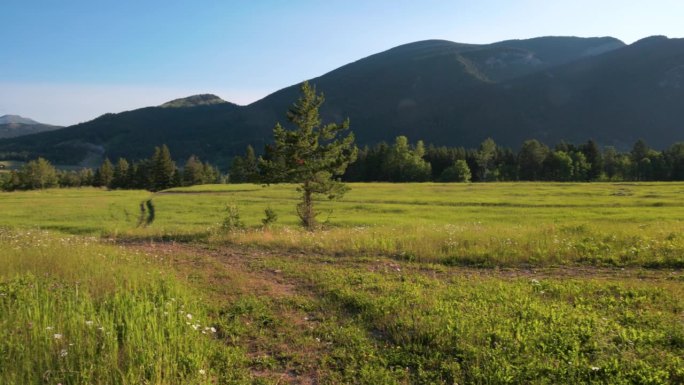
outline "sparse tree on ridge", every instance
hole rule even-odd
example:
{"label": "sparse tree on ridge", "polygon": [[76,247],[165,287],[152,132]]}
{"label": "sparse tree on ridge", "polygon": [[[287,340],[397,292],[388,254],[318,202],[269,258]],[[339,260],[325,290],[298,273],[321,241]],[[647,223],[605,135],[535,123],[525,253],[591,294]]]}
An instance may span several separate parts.
{"label": "sparse tree on ridge", "polygon": [[286,129],[278,123],[273,127],[274,143],[269,149],[269,159],[263,159],[260,163],[267,181],[278,182],[285,181],[299,184],[298,191],[302,192],[302,200],[297,206],[297,213],[303,225],[310,230],[317,226],[313,196],[322,195],[331,200],[343,196],[349,188],[337,179],[344,173],[348,165],[356,159],[357,149],[354,143],[354,134],[350,133],[344,137],[338,137],[345,131],[349,130],[349,120],[339,123],[322,124],[318,111],[324,100],[323,94],[317,94],[315,88],[304,82],[300,88],[301,95],[288,111],[287,118],[296,127],[292,130]]}

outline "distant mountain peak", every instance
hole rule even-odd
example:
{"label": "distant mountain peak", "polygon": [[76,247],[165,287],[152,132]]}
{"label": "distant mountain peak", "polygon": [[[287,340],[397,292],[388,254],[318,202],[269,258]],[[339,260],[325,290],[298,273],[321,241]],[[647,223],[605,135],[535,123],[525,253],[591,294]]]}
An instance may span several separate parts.
{"label": "distant mountain peak", "polygon": [[10,138],[59,129],[62,127],[50,125],[40,123],[28,118],[22,117],[18,115],[4,115],[0,117],[0,139]]}
{"label": "distant mountain peak", "polygon": [[40,123],[28,118],[23,117],[18,115],[8,115],[10,114],[6,115],[0,116],[0,124],[40,124]]}
{"label": "distant mountain peak", "polygon": [[159,107],[166,108],[182,108],[209,105],[223,104],[228,102],[215,95],[211,94],[199,94],[191,96],[177,99],[164,103]]}

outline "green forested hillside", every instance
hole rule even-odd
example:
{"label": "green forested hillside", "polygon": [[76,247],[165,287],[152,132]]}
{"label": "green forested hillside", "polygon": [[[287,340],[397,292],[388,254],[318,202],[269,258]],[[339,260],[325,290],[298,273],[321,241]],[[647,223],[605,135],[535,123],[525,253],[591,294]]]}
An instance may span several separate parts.
{"label": "green forested hillside", "polygon": [[[354,62],[310,81],[327,96],[322,111],[324,121],[339,120],[349,117],[359,145],[393,140],[398,134],[440,145],[474,147],[491,136],[500,145],[518,148],[525,139],[535,138],[550,144],[564,140],[577,143],[593,138],[599,143],[625,149],[641,137],[654,148],[663,148],[684,138],[684,40],[651,37],[627,46],[613,38],[546,37],[526,40],[514,40],[485,45],[464,44],[435,40],[407,44]],[[192,154],[222,166],[249,144],[260,150],[270,141],[273,123],[284,120],[284,113],[297,96],[297,87],[292,85],[248,106],[220,103],[211,94],[173,101],[161,107],[152,107],[116,114],[108,114],[92,121],[53,132],[0,141],[0,158],[23,159],[43,156],[57,163],[95,163],[105,157],[134,159],[146,156],[150,148],[166,142],[177,159],[185,159]]]}

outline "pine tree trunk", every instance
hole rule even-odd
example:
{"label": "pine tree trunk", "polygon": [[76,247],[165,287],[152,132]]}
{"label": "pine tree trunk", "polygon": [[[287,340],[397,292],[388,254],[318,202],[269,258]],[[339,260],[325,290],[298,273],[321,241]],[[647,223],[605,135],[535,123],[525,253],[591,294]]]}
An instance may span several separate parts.
{"label": "pine tree trunk", "polygon": [[305,184],[303,191],[303,200],[298,206],[298,213],[304,227],[311,230],[315,228],[316,226],[315,214],[313,208],[313,200],[312,193]]}

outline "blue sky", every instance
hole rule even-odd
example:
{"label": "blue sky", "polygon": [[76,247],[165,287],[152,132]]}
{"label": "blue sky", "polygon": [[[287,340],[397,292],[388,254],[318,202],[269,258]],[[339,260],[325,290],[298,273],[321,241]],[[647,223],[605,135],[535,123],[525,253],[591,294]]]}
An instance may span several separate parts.
{"label": "blue sky", "polygon": [[650,35],[684,36],[684,0],[627,1],[607,0],[550,1],[546,0],[413,1],[395,0],[340,1],[266,0],[239,1],[73,0],[2,0],[0,31],[0,114],[13,113],[49,123],[66,125],[89,120],[105,112],[116,112],[151,105],[196,93],[214,93],[229,101],[247,104],[283,87],[323,74],[345,64],[404,43],[434,38],[471,43],[487,43],[509,39],[551,35],[594,36],[613,36],[629,43]]}

